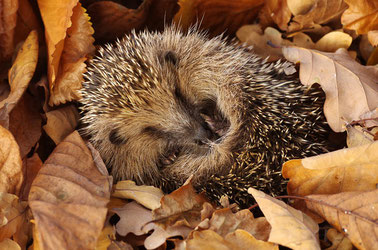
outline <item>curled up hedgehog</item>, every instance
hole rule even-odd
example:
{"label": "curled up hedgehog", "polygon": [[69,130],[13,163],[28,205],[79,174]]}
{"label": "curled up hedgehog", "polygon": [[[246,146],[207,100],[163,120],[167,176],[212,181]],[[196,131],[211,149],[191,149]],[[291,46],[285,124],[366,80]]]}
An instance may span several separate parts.
{"label": "curled up hedgehog", "polygon": [[82,92],[82,103],[84,131],[101,154],[116,180],[130,179],[142,184],[157,186],[168,192],[180,186],[189,176],[193,175],[193,183],[198,190],[205,190],[209,197],[216,199],[224,195],[244,206],[252,199],[247,192],[248,187],[254,187],[267,193],[280,194],[286,190],[286,185],[280,174],[282,163],[290,159],[304,157],[326,152],[330,149],[327,140],[329,129],[322,112],[324,97],[320,88],[307,89],[294,77],[287,76],[284,71],[293,65],[286,62],[269,63],[244,48],[231,45],[220,37],[209,39],[206,35],[195,30],[184,33],[171,26],[162,32],[134,32],[112,45],[107,45],[99,50],[99,55],[89,63]]}

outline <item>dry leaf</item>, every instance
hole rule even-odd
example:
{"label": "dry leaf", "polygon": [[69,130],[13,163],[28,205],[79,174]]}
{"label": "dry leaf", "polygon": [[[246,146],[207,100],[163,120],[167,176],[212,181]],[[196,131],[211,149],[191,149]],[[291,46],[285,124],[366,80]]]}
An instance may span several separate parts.
{"label": "dry leaf", "polygon": [[60,58],[64,47],[64,40],[66,36],[66,32],[68,28],[72,25],[71,21],[71,17],[73,13],[73,8],[78,4],[78,0],[51,1],[47,0],[38,0],[39,9],[42,17],[45,28],[45,34],[48,51],[48,77],[50,84],[50,89],[57,78],[58,72]]}
{"label": "dry leaf", "polygon": [[353,248],[353,246],[350,240],[341,233],[336,230],[332,228],[327,231],[327,238],[332,242],[332,246],[328,248],[325,249],[327,250],[352,250]]}
{"label": "dry leaf", "polygon": [[223,208],[215,211],[212,215],[210,221],[209,219],[208,227],[204,228],[199,225],[200,228],[207,229],[211,230],[217,233],[221,236],[224,237],[230,233],[234,233],[237,229],[241,229],[245,231],[254,236],[257,240],[267,241],[268,239],[271,227],[264,217],[254,219],[252,213],[247,209],[242,210],[234,213],[228,208]]}
{"label": "dry leaf", "polygon": [[129,9],[115,2],[107,1],[97,1],[88,6],[88,13],[92,18],[93,26],[96,31],[94,35],[97,41],[104,42],[114,41],[116,38],[120,38],[133,29],[140,30],[147,27],[153,30],[161,30],[164,28],[164,24],[170,23],[174,15],[178,9],[177,0],[144,0],[142,4],[136,9]]}
{"label": "dry leaf", "polygon": [[164,196],[161,200],[161,206],[153,211],[154,226],[153,224],[154,232],[145,240],[144,245],[147,249],[153,248],[157,248],[165,242],[167,238],[174,236],[181,236],[185,239],[191,230],[197,227],[202,220],[203,210],[203,205],[208,203],[203,194],[197,194],[192,185],[189,179],[183,186],[169,194]]}
{"label": "dry leaf", "polygon": [[229,234],[224,238],[215,232],[211,230],[197,231],[193,231],[190,237],[186,242],[186,249],[190,250],[203,249],[227,249],[247,249],[278,250],[278,246],[268,242],[257,240],[254,237],[244,230],[239,229],[232,233]]}
{"label": "dry leaf", "polygon": [[38,232],[34,239],[37,237],[39,243],[43,249],[75,249],[79,248],[83,249],[94,248],[103,227],[107,211],[106,204],[108,203],[110,194],[110,186],[108,177],[101,174],[95,165],[91,153],[78,133],[75,131],[57,146],[53,152],[45,162],[34,181],[29,194],[29,204],[34,216]]}
{"label": "dry leaf", "polygon": [[341,21],[344,26],[344,28],[349,29],[355,30],[359,34],[366,34],[370,31],[376,31],[377,33],[378,27],[378,2],[375,0],[345,0],[349,7],[343,14],[341,18]]}
{"label": "dry leaf", "polygon": [[[344,11],[347,7],[343,0],[315,0],[305,4],[305,6],[300,8],[300,10],[294,12],[305,12],[307,13],[303,14],[295,15],[292,22],[289,25],[288,31],[291,32],[299,30],[306,28],[311,28],[315,26],[315,24],[324,24],[340,17],[340,16]],[[312,5],[310,8],[310,3]],[[305,11],[308,9],[308,12]]]}
{"label": "dry leaf", "polygon": [[[10,93],[8,97],[4,100],[0,102],[0,108],[1,112],[6,112],[8,115],[14,107],[25,91],[34,73],[37,64],[38,56],[38,36],[36,31],[32,31],[27,38],[20,49],[14,62],[11,68],[8,73],[8,79],[10,86]],[[1,124],[8,128],[8,124],[6,121]]]}
{"label": "dry leaf", "polygon": [[288,247],[298,249],[320,249],[316,234],[318,233],[318,226],[311,218],[299,211],[287,205],[283,202],[275,199],[270,196],[265,194],[262,192],[252,188],[248,188],[248,193],[252,194],[266,218],[272,227],[268,242],[273,242]]}
{"label": "dry leaf", "polygon": [[287,0],[287,3],[288,7],[293,14],[294,16],[299,15],[303,15],[309,12],[311,9],[315,4],[316,0]]}
{"label": "dry leaf", "polygon": [[132,233],[136,235],[142,235],[148,233],[155,226],[151,223],[147,224],[153,220],[152,212],[139,204],[135,202],[131,202],[120,208],[113,208],[113,210],[120,218],[116,225],[116,230],[118,234],[122,236],[126,236],[127,234]]}
{"label": "dry leaf", "polygon": [[[94,39],[92,36],[94,31],[89,22],[89,16],[85,13],[85,9],[81,7],[79,2],[73,9],[71,19],[72,24],[66,31],[67,36],[64,41],[64,45],[58,66],[58,73],[53,82],[50,78],[50,96],[49,105],[56,105],[70,101],[79,99],[80,95],[79,91],[82,86],[81,84],[84,80],[82,76],[86,69],[85,61],[88,55],[92,54],[96,48],[93,45]],[[55,60],[55,51],[53,57]]]}
{"label": "dry leaf", "polygon": [[274,23],[278,25],[278,27],[282,30],[286,30],[289,22],[291,18],[291,12],[287,4],[287,0],[270,0],[266,1],[264,6],[259,13],[259,20],[260,20],[259,24],[265,28],[265,27],[270,26]]}
{"label": "dry leaf", "polygon": [[371,191],[361,192],[348,192],[331,195],[312,195],[306,196],[311,200],[306,200],[307,206],[313,211],[319,214],[338,230],[347,236],[358,249],[375,249],[377,245],[378,231],[377,223],[378,215],[378,211],[376,208],[378,204],[378,188]]}
{"label": "dry leaf", "polygon": [[371,144],[368,144],[357,147],[339,150],[325,154],[302,159],[303,160],[291,160],[283,164],[282,174],[284,178],[290,178],[287,188],[289,194],[303,196],[311,194],[327,194],[350,191],[363,191],[375,189],[378,182],[378,141]]}
{"label": "dry leaf", "polygon": [[19,5],[18,0],[1,0],[0,5],[2,7],[0,10],[0,62],[10,60],[13,53],[14,47],[14,34],[17,21],[17,12]]}
{"label": "dry leaf", "polygon": [[36,99],[32,97],[29,93],[25,93],[20,99],[15,107],[10,114],[9,121],[9,129],[14,136],[19,146],[20,150],[21,157],[23,160],[26,156],[36,144],[38,142],[42,132],[41,129],[42,120],[41,116],[39,112],[39,103],[36,103]]}
{"label": "dry leaf", "polygon": [[[19,7],[17,11],[17,24],[15,29],[14,38],[14,44],[17,45],[20,41],[24,41],[27,36],[32,30],[36,30],[38,34],[38,41],[43,41],[44,40],[42,24],[41,20],[38,15],[39,15],[38,5],[32,5],[30,1],[26,0],[18,0],[19,4]],[[12,2],[17,2],[16,0]]]}
{"label": "dry leaf", "polygon": [[20,190],[23,179],[22,166],[22,160],[21,162],[19,147],[12,134],[7,130],[0,125],[0,192],[10,193],[14,194],[18,194]]}
{"label": "dry leaf", "polygon": [[363,66],[354,61],[345,50],[340,49],[333,53],[327,53],[295,47],[284,47],[283,52],[284,56],[290,61],[295,63],[300,62],[300,79],[303,85],[311,85],[316,82],[321,85],[326,95],[326,99],[324,107],[324,112],[329,125],[334,131],[339,132],[345,131],[346,124],[359,119],[362,115],[378,107],[378,84],[377,86],[378,70],[376,67],[368,66]]}
{"label": "dry leaf", "polygon": [[256,239],[253,235],[250,234],[246,231],[241,229],[237,229],[236,231],[227,235],[226,234],[225,240],[233,244],[236,248],[232,248],[235,249],[251,249],[270,250],[277,250],[279,249],[278,245],[268,242]]}
{"label": "dry leaf", "polygon": [[326,52],[335,52],[337,49],[342,48],[348,49],[352,42],[352,37],[346,33],[339,31],[334,31],[325,35],[319,40],[316,43],[314,49],[315,49]]}
{"label": "dry leaf", "polygon": [[0,249],[15,250],[21,250],[21,247],[14,241],[10,239],[4,239],[4,240],[0,242]]}
{"label": "dry leaf", "polygon": [[372,143],[374,142],[374,136],[369,133],[367,133],[361,126],[355,125],[357,126],[347,126],[347,146],[350,148]]}
{"label": "dry leaf", "polygon": [[43,164],[37,153],[33,153],[32,157],[23,159],[24,180],[21,190],[20,199],[25,200],[27,200],[32,183],[42,166]]}
{"label": "dry leaf", "polygon": [[114,226],[109,224],[106,224],[103,229],[97,241],[97,244],[95,250],[104,250],[108,249],[108,248],[112,242],[112,241],[116,240],[116,238],[115,234],[116,234]]}
{"label": "dry leaf", "polygon": [[136,201],[146,207],[152,210],[160,207],[160,201],[164,194],[160,189],[152,186],[147,186],[143,185],[137,186],[134,181],[126,180],[124,181],[120,181],[116,184],[115,189],[112,196],[120,198],[132,199]]}
{"label": "dry leaf", "polygon": [[27,202],[20,202],[17,196],[12,194],[0,192],[0,241],[2,241],[6,238],[13,236],[23,223],[25,219],[25,213],[27,206]]}
{"label": "dry leaf", "polygon": [[218,35],[224,32],[228,34],[232,35],[243,25],[251,23],[255,20],[258,12],[263,6],[264,0],[241,0],[237,1],[221,0],[210,0],[206,1],[196,0],[192,1],[188,0],[179,0],[180,9],[174,18],[175,23],[177,23],[186,30],[191,26],[198,23],[203,30],[208,30],[212,36]]}
{"label": "dry leaf", "polygon": [[55,144],[59,144],[65,137],[73,132],[78,124],[79,114],[77,108],[73,105],[69,105],[46,113],[47,123],[43,127],[44,130],[55,143]]}
{"label": "dry leaf", "polygon": [[371,30],[373,31],[369,31],[367,35],[368,35],[368,39],[370,43],[374,46],[378,46],[378,30]]}
{"label": "dry leaf", "polygon": [[274,61],[278,59],[283,57],[282,54],[282,50],[279,48],[275,48],[269,45],[268,46],[268,41],[275,45],[280,46],[284,42],[281,36],[282,34],[277,30],[273,28],[269,27],[265,29],[264,34],[262,31],[260,25],[256,24],[257,25],[246,25],[241,27],[236,33],[236,35],[241,42],[253,46],[253,52],[263,58],[269,57],[269,61]]}

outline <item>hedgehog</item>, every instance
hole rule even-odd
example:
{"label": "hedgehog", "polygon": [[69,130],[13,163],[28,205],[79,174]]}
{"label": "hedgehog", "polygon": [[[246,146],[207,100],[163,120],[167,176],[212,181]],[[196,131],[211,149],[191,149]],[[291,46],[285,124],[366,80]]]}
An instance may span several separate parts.
{"label": "hedgehog", "polygon": [[286,192],[286,182],[280,175],[281,164],[290,159],[301,158],[327,152],[331,148],[327,139],[330,131],[322,111],[324,96],[319,86],[309,89],[301,84],[296,76],[285,74],[293,65],[288,62],[268,62],[256,55],[247,46],[237,46],[221,36],[209,38],[207,34],[197,29],[182,32],[176,27],[166,27],[162,32],[134,31],[112,44],[108,44],[98,50],[98,54],[89,62],[81,94],[83,132],[99,151],[115,180],[131,179],[138,184],[151,185],[162,188],[167,193],[179,187],[191,176],[197,190],[203,190],[213,201],[224,195],[243,206],[247,206],[252,199],[247,192],[248,187],[254,187],[267,193],[276,195]]}

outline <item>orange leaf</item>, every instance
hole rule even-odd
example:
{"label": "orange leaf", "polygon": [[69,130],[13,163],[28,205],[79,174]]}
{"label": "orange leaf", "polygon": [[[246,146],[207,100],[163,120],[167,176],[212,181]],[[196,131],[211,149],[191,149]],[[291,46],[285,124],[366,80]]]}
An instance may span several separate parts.
{"label": "orange leaf", "polygon": [[19,100],[25,91],[34,73],[37,64],[38,56],[38,36],[36,31],[31,31],[18,53],[16,58],[11,68],[8,73],[8,78],[10,86],[11,91],[8,97],[4,100],[0,102],[0,109],[2,109],[8,114],[12,110]]}
{"label": "orange leaf", "polygon": [[350,7],[342,14],[341,21],[345,28],[349,29],[356,30],[357,34],[367,34],[369,31],[378,30],[378,2],[375,0],[344,0]]}

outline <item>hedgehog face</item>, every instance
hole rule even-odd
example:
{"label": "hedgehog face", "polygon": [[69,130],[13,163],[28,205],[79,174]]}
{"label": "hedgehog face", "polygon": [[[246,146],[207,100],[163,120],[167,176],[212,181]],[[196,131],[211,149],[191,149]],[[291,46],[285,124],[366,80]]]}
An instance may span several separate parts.
{"label": "hedgehog face", "polygon": [[[230,67],[236,59],[235,52],[225,46],[219,38],[210,42],[197,34],[182,36],[172,30],[166,30],[167,34],[134,34],[113,45],[100,49],[100,55],[92,61],[85,76],[87,81],[83,89],[83,121],[86,125],[85,130],[94,145],[100,152],[107,165],[111,167],[115,179],[132,179],[140,183],[158,185],[163,178],[183,182],[192,174],[196,180],[220,170],[228,171],[225,165],[231,166],[232,159],[231,152],[240,144],[240,111],[243,107],[240,82],[243,78],[240,74],[243,69]],[[231,65],[219,65],[214,62],[226,59]],[[220,47],[224,47],[222,53],[218,53]]]}

